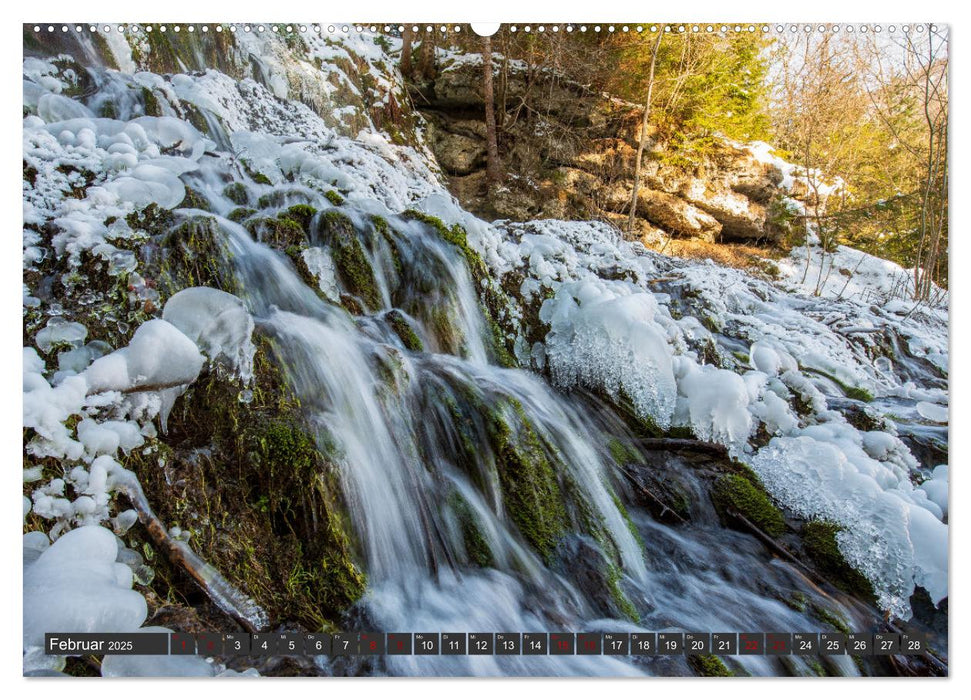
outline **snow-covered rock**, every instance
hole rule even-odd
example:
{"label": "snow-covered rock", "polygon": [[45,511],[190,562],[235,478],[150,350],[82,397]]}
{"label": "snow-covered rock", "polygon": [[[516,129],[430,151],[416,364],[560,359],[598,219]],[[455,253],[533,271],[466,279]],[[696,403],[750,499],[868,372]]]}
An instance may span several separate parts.
{"label": "snow-covered rock", "polygon": [[[95,525],[71,530],[42,551],[35,561],[24,568],[23,639],[25,649],[43,646],[45,632],[125,632],[137,630],[148,615],[144,597],[132,590],[132,570],[127,566],[117,562],[118,548],[116,536],[107,529]],[[25,541],[25,547],[37,548],[33,534],[31,542]]]}
{"label": "snow-covered rock", "polygon": [[165,304],[162,317],[185,334],[212,362],[223,361],[247,383],[252,377],[254,348],[251,338],[255,323],[240,298],[223,291],[204,287],[195,287],[182,290],[171,297]]}
{"label": "snow-covered rock", "polygon": [[129,345],[99,359],[92,363],[82,375],[91,392],[149,390],[160,390],[187,386],[197,378],[204,362],[204,358],[193,341],[172,324],[164,320],[154,319],[145,323],[136,330]]}

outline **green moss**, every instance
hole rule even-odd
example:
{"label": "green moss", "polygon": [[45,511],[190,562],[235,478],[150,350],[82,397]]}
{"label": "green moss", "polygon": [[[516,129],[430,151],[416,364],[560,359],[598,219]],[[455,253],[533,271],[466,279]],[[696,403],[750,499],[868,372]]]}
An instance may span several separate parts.
{"label": "green moss", "polygon": [[329,190],[323,194],[334,206],[339,206],[343,204],[345,200],[336,190]]}
{"label": "green moss", "polygon": [[[504,502],[511,518],[525,539],[547,563],[551,562],[555,548],[566,527],[566,513],[559,483],[551,462],[540,439],[517,400],[507,399],[497,412],[493,414],[490,428],[491,438],[495,452],[495,460]],[[508,414],[512,422],[511,426],[503,414]]]}
{"label": "green moss", "polygon": [[256,210],[245,207],[239,207],[234,209],[228,214],[226,218],[234,222],[239,223],[256,214]]}
{"label": "green moss", "polygon": [[[177,402],[169,418],[168,454],[146,458],[134,450],[125,465],[135,470],[160,518],[168,524],[177,524],[193,533],[193,543],[219,571],[266,609],[274,622],[288,621],[312,630],[331,630],[365,590],[367,580],[357,565],[346,507],[343,503],[335,460],[339,456],[332,440],[310,432],[282,370],[274,360],[271,341],[257,334],[254,338],[257,348],[252,401],[239,402],[240,382],[215,372],[203,375]],[[178,598],[193,595],[194,587],[177,573],[152,584],[158,598]],[[162,461],[179,469],[179,480],[168,479]]]}
{"label": "green moss", "polygon": [[209,203],[202,195],[195,190],[187,186],[185,188],[186,193],[182,202],[179,204],[179,208],[188,208],[199,209],[205,211],[210,211]]}
{"label": "green moss", "polygon": [[197,286],[208,286],[232,293],[239,292],[239,281],[231,263],[231,253],[223,235],[212,217],[200,216],[186,221],[163,237],[161,269],[159,273],[163,296],[169,296],[186,287]]}
{"label": "green moss", "polygon": [[102,104],[99,116],[111,119],[117,119],[118,115],[117,108],[114,102],[110,100],[107,100]]}
{"label": "green moss", "polygon": [[371,221],[375,232],[382,237],[389,248],[395,273],[400,276],[403,271],[403,266],[399,249],[388,223],[383,217],[376,215],[371,215]]}
{"label": "green moss", "polygon": [[609,592],[612,599],[624,616],[636,623],[640,623],[640,617],[635,607],[620,588],[621,572],[619,567],[613,563],[607,565],[606,577],[606,581]]}
{"label": "green moss", "polygon": [[835,630],[847,634],[852,633],[849,624],[845,617],[840,613],[820,606],[814,605],[811,611],[813,617],[833,628]]}
{"label": "green moss", "polygon": [[735,673],[730,670],[719,657],[712,655],[692,655],[687,657],[687,661],[699,676],[710,677],[726,677],[735,676]]}
{"label": "green moss", "polygon": [[375,230],[383,236],[386,236],[390,234],[390,227],[386,219],[378,215],[371,215],[370,219]]}
{"label": "green moss", "polygon": [[645,544],[630,515],[623,503],[615,493],[611,492],[611,497],[619,513],[624,520],[627,527],[632,536],[638,543],[643,550]]}
{"label": "green moss", "polygon": [[235,182],[226,186],[223,191],[223,195],[239,206],[245,206],[249,204],[249,191],[245,184],[241,182]]}
{"label": "green moss", "polygon": [[401,215],[405,218],[419,221],[433,228],[443,240],[457,247],[466,262],[476,290],[480,296],[481,306],[493,340],[492,344],[496,362],[504,367],[518,367],[511,345],[497,320],[507,305],[507,300],[504,293],[494,285],[489,277],[488,269],[481,257],[468,243],[466,230],[458,225],[448,228],[439,218],[414,210],[407,210]]}
{"label": "green moss", "polygon": [[308,196],[304,191],[297,189],[278,189],[265,194],[259,197],[257,204],[258,208],[263,209],[286,206],[288,202],[295,198],[302,198],[307,200]]}
{"label": "green moss", "polygon": [[794,591],[790,596],[790,597],[784,600],[785,604],[792,609],[798,612],[806,612],[808,601],[806,595],[799,591]]}
{"label": "green moss", "polygon": [[402,342],[407,349],[416,352],[420,352],[424,350],[424,345],[419,337],[412,328],[402,313],[396,309],[392,309],[385,317],[392,329]]}
{"label": "green moss", "polygon": [[771,536],[777,537],[785,531],[785,521],[779,509],[774,505],[761,487],[745,476],[738,474],[727,474],[720,477],[713,486],[710,493],[713,504],[722,516],[730,520],[734,512],[741,515]]}
{"label": "green moss", "polygon": [[608,449],[612,458],[618,465],[622,466],[643,461],[639,453],[631,446],[612,436],[608,441]]}
{"label": "green moss", "polygon": [[280,214],[280,218],[285,218],[297,222],[301,227],[305,233],[309,234],[310,228],[310,223],[312,219],[317,213],[317,209],[307,204],[296,204],[287,209],[286,211]]}
{"label": "green moss", "polygon": [[470,562],[481,568],[494,566],[494,556],[476,521],[475,515],[472,509],[463,497],[457,492],[452,492],[448,498],[448,502],[459,522],[462,532],[464,546]]}
{"label": "green moss", "polygon": [[837,536],[843,527],[831,522],[814,520],[806,523],[802,529],[802,538],[806,551],[823,574],[836,585],[844,590],[865,600],[874,600],[874,592],[869,581],[846,561],[839,549]]}
{"label": "green moss", "polygon": [[160,235],[166,233],[175,222],[175,217],[170,210],[162,208],[153,203],[142,209],[132,212],[125,217],[126,222],[133,231],[143,231],[151,235]]}
{"label": "green moss", "polygon": [[847,398],[869,403],[873,401],[874,395],[865,388],[852,386],[849,386],[844,389]]}
{"label": "green moss", "polygon": [[147,116],[161,117],[163,113],[161,106],[153,90],[144,86],[141,91],[142,95],[142,102],[144,110],[144,114]]}
{"label": "green moss", "polygon": [[251,167],[247,160],[241,159],[241,164],[248,177],[255,183],[261,185],[271,185],[273,184],[269,177],[262,173],[251,168]]}
{"label": "green moss", "polygon": [[818,677],[824,677],[828,675],[822,665],[818,660],[814,659],[807,659],[807,664],[814,675]]}
{"label": "green moss", "polygon": [[281,217],[282,218],[261,217],[251,219],[245,222],[245,226],[250,233],[260,241],[278,249],[283,250],[292,245],[300,245],[306,243],[306,235],[301,225],[292,219]]}
{"label": "green moss", "polygon": [[837,385],[847,398],[867,403],[873,402],[874,397],[873,393],[864,388],[846,384],[835,376],[825,371],[812,367],[806,367],[803,371],[816,374],[830,380]]}
{"label": "green moss", "polygon": [[732,355],[737,361],[743,365],[748,366],[750,361],[749,354],[738,351],[732,351]]}
{"label": "green moss", "polygon": [[331,210],[324,213],[321,218],[321,232],[324,238],[330,245],[335,266],[343,284],[350,292],[360,298],[368,309],[375,310],[381,307],[382,303],[371,265],[350,219],[341,213]]}

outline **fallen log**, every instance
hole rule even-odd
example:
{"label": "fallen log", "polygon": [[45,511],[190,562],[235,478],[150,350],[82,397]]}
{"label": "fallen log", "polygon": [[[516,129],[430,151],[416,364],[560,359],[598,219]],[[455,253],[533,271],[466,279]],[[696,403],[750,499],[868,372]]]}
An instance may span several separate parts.
{"label": "fallen log", "polygon": [[729,458],[729,451],[724,445],[695,439],[683,438],[641,438],[636,441],[639,447],[648,451],[689,451],[709,454],[723,458]]}
{"label": "fallen log", "polygon": [[171,562],[185,571],[220,610],[234,619],[251,634],[265,629],[269,621],[267,614],[258,604],[234,586],[213,567],[196,554],[187,544],[172,537],[162,522],[154,513],[135,474],[119,465],[112,473],[115,480],[115,489],[126,496],[138,514],[139,521],[145,528],[152,540]]}

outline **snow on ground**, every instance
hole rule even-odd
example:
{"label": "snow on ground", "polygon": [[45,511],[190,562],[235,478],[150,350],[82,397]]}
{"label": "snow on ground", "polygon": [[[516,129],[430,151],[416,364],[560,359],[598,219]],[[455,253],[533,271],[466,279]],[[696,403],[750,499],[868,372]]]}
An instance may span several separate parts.
{"label": "snow on ground", "polygon": [[[913,269],[905,269],[895,263],[840,244],[833,252],[824,251],[817,245],[795,247],[788,257],[776,262],[780,271],[780,280],[802,293],[835,299],[854,299],[862,303],[907,302],[912,297],[914,273]],[[933,290],[935,298],[944,299],[944,292],[935,286]],[[940,303],[937,308],[945,308]]]}

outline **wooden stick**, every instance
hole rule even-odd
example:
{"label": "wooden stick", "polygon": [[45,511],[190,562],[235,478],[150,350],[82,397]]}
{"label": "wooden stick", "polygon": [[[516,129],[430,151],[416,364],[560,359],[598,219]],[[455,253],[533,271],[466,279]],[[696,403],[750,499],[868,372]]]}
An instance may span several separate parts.
{"label": "wooden stick", "polygon": [[138,515],[139,520],[146,529],[150,537],[172,562],[183,569],[221,610],[234,619],[250,633],[258,632],[266,627],[269,621],[267,614],[260,606],[234,586],[183,542],[176,540],[170,535],[162,522],[154,513],[135,474],[119,466],[113,473],[118,480],[116,486],[117,490],[127,496]]}

